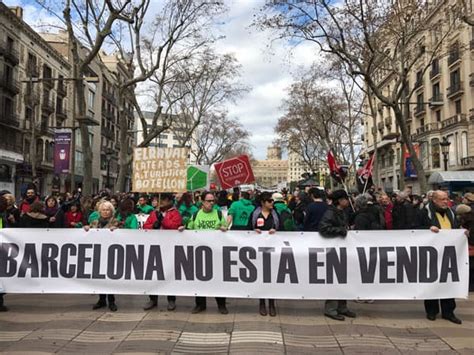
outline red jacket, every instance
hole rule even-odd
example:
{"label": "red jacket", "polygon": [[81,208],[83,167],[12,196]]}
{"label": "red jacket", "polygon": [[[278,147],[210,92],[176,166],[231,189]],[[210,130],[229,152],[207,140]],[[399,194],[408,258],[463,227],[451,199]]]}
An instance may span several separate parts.
{"label": "red jacket", "polygon": [[388,205],[383,207],[384,209],[384,213],[386,229],[388,230],[392,230],[393,228],[393,222],[392,213],[393,205],[394,204],[390,203]]}
{"label": "red jacket", "polygon": [[[161,229],[172,230],[177,230],[182,224],[182,218],[176,207],[172,207],[166,211],[162,212],[164,217],[161,223]],[[143,229],[153,229],[153,225],[157,220],[157,211],[153,211],[149,216],[144,224]]]}
{"label": "red jacket", "polygon": [[[29,212],[30,212],[30,207],[31,205],[25,198],[21,203],[19,207],[19,208],[21,215],[25,214]],[[39,197],[36,197],[34,201],[31,203],[37,202],[39,201]]]}
{"label": "red jacket", "polygon": [[75,213],[75,215],[70,211],[69,211],[65,213],[65,227],[68,228],[74,228],[74,226],[71,226],[71,222],[80,223],[82,222],[82,213],[78,211],[78,212]]}

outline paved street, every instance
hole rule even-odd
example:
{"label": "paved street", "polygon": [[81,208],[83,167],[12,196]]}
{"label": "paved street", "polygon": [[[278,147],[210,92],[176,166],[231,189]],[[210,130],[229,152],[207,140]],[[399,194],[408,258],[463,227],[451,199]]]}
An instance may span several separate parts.
{"label": "paved street", "polygon": [[350,307],[359,314],[356,319],[343,322],[333,321],[322,316],[322,301],[277,301],[279,315],[275,318],[259,316],[258,311],[258,300],[228,299],[229,315],[218,315],[214,300],[209,299],[206,313],[195,315],[190,314],[193,303],[191,298],[178,297],[178,309],[173,312],[166,311],[166,297],[160,297],[160,308],[145,313],[141,308],[148,298],[142,296],[117,296],[118,312],[92,311],[91,306],[97,300],[95,295],[6,295],[6,301],[12,311],[0,314],[0,349],[5,353],[174,353],[281,353],[296,354],[387,353],[392,354],[426,352],[445,354],[472,354],[474,350],[474,294],[470,293],[470,300],[459,300],[456,314],[464,321],[461,327],[440,319],[432,323],[424,318],[422,301],[377,301],[372,304],[359,304],[350,302]]}

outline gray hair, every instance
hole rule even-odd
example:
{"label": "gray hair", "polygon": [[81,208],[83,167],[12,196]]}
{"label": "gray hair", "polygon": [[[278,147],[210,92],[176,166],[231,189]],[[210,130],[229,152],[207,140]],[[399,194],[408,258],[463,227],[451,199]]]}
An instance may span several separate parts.
{"label": "gray hair", "polygon": [[111,202],[106,200],[101,202],[100,201],[98,208],[99,214],[101,208],[106,208],[110,210],[113,217],[115,214],[115,208]]}
{"label": "gray hair", "polygon": [[355,202],[355,206],[357,210],[360,210],[366,208],[369,202],[372,201],[372,196],[369,196],[371,195],[366,193],[356,197]]}

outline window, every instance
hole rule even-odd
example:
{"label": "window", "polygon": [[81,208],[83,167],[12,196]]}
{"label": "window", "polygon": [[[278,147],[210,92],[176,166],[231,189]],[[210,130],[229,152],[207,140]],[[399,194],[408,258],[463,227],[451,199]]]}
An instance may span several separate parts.
{"label": "window", "polygon": [[462,106],[461,99],[454,101],[455,105],[455,113],[457,114],[461,114],[462,112]]}
{"label": "window", "polygon": [[442,100],[441,97],[440,89],[440,85],[439,82],[432,86],[432,93],[433,97],[432,100],[438,102]]}
{"label": "window", "polygon": [[449,146],[449,165],[452,166],[456,165],[457,161],[457,153],[456,140],[454,135],[450,135],[449,137],[448,135],[448,140],[451,144]]}
{"label": "window", "polygon": [[436,139],[432,139],[431,144],[431,152],[432,164],[432,168],[440,168],[440,150],[439,139],[435,138]]}
{"label": "window", "polygon": [[468,136],[467,132],[462,132],[461,137],[461,157],[459,158],[466,158],[468,155]]}
{"label": "window", "polygon": [[91,109],[95,108],[94,107],[95,97],[95,93],[91,90],[89,90],[88,95],[88,107]]}
{"label": "window", "polygon": [[439,110],[435,112],[436,122],[441,122],[441,110]]}
{"label": "window", "polygon": [[460,85],[460,70],[458,69],[453,71],[450,74],[450,86],[452,87],[456,87]]}

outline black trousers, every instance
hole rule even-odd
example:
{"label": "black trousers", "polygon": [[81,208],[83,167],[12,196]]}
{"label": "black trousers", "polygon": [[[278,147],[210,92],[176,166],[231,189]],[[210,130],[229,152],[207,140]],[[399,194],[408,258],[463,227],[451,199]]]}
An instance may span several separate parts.
{"label": "black trousers", "polygon": [[440,311],[440,305],[441,307],[441,314],[444,316],[448,316],[453,315],[454,311],[456,307],[455,299],[454,298],[450,298],[448,299],[442,299],[426,300],[424,301],[425,309],[426,313],[435,315],[439,313]]}
{"label": "black trousers", "polygon": [[[156,295],[149,295],[150,302],[151,301],[155,303],[159,302],[158,301],[158,296]],[[167,296],[167,298],[168,302],[172,301],[176,301],[176,296]]]}
{"label": "black trousers", "polygon": [[[206,307],[206,297],[195,297],[195,302],[196,306],[202,307]],[[226,298],[220,297],[216,297],[215,299],[218,306],[219,307],[224,306],[225,308],[226,304]]]}
{"label": "black trousers", "polygon": [[104,294],[100,294],[99,297],[99,302],[104,303],[106,303],[106,298],[109,304],[115,303],[115,296],[112,294],[107,294],[109,295]]}

